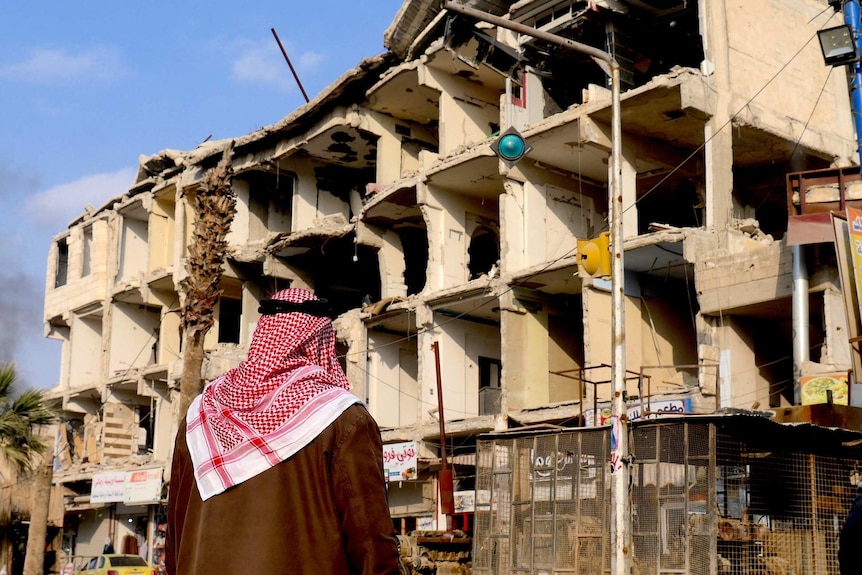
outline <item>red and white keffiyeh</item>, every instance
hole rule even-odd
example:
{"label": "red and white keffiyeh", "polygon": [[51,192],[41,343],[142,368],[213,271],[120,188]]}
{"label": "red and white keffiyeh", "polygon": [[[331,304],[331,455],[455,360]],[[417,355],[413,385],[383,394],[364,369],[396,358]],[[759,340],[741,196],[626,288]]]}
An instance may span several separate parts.
{"label": "red and white keffiyeh", "polygon": [[[349,383],[336,359],[334,334],[330,319],[299,312],[262,315],[253,336],[247,359],[236,368],[208,384],[201,395],[193,401],[186,416],[187,426],[186,437],[201,498],[205,500],[259,474],[293,455],[313,440],[345,410],[360,400],[349,391]],[[292,288],[278,292],[272,299],[299,303],[317,299],[311,291]]]}

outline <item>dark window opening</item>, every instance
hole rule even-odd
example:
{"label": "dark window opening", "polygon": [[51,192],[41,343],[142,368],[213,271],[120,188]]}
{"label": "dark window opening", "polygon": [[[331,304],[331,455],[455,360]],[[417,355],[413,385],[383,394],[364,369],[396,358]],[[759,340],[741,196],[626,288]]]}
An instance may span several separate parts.
{"label": "dark window opening", "polygon": [[502,366],[502,362],[498,359],[480,356],[478,359],[479,372],[480,378],[479,385],[480,389],[491,387],[500,388],[500,378]]}
{"label": "dark window opening", "polygon": [[237,299],[233,299],[222,297],[219,302],[218,333],[218,342],[238,344],[240,340],[241,310],[241,301]]}
{"label": "dark window opening", "polygon": [[[784,238],[788,225],[788,215],[798,215],[798,202],[794,204],[793,214],[788,211],[788,185],[787,172],[814,170],[828,168],[826,161],[804,153],[799,148],[795,148],[788,161],[783,163],[776,162],[774,157],[770,162],[757,165],[741,167],[734,165],[733,176],[734,185],[733,196],[734,202],[742,206],[753,210],[761,231],[772,236],[776,239]],[[733,150],[745,145],[747,134],[738,135],[734,132]],[[798,194],[798,189],[793,188],[794,195]]]}
{"label": "dark window opening", "polygon": [[[571,21],[565,29],[559,30],[557,34],[603,50],[613,55],[620,65],[621,90],[625,91],[645,84],[658,75],[666,74],[675,67],[699,68],[704,56],[696,3],[680,3],[680,10],[660,15],[632,8],[625,15],[604,10],[598,12],[589,10]],[[531,41],[525,52],[526,59],[535,73],[542,79],[544,89],[561,110],[583,103],[583,90],[590,84],[609,87],[609,79],[592,60],[581,54],[539,41]]]}
{"label": "dark window opening", "polygon": [[468,266],[471,280],[491,271],[492,267],[498,263],[500,256],[497,234],[493,231],[487,228],[478,228],[471,237],[470,245],[468,249],[469,261]]}
{"label": "dark window opening", "polygon": [[[418,162],[421,151],[425,150],[433,152],[437,151],[436,145],[417,139],[402,137],[401,143],[402,153],[407,157],[411,158],[413,162]],[[409,169],[413,169],[411,165]]]}
{"label": "dark window opening", "polygon": [[398,231],[405,260],[404,282],[406,286],[408,296],[420,293],[425,288],[428,258],[428,243],[426,229],[416,227],[404,227]]}
{"label": "dark window opening", "polygon": [[337,358],[342,370],[346,375],[347,365],[347,360],[346,358],[349,351],[348,345],[341,341],[336,341],[335,347],[335,351]]}
{"label": "dark window opening", "polygon": [[296,181],[296,176],[292,172],[284,171],[268,172],[252,171],[241,174],[242,179],[247,182],[249,190],[248,207],[249,215],[249,236],[252,240],[264,238],[269,231],[285,232],[290,231],[292,205]]}
{"label": "dark window opening", "polygon": [[[357,190],[365,191],[367,185],[376,181],[376,171],[374,167],[358,168],[350,168],[337,164],[328,164],[321,167],[314,168],[315,178],[318,191],[315,208],[320,208],[320,192],[327,192],[347,205],[350,210],[350,218],[359,216],[351,202],[351,194]],[[351,158],[358,164],[373,163],[375,159],[376,148],[368,150],[368,156],[360,159],[356,156],[344,156]]]}
{"label": "dark window opening", "polygon": [[68,266],[69,252],[67,240],[65,238],[58,241],[57,245],[58,249],[58,254],[57,265],[55,275],[55,288],[66,285],[68,278]]}
{"label": "dark window opening", "polygon": [[392,519],[394,530],[401,535],[407,535],[418,528],[418,517],[396,517]]}
{"label": "dark window opening", "polygon": [[159,356],[159,351],[160,329],[156,326],[153,330],[152,342],[150,350],[150,357],[148,365],[154,365],[158,364]]}
{"label": "dark window opening", "polygon": [[83,248],[82,267],[81,276],[88,276],[91,272],[93,245],[93,230],[92,226],[87,226],[83,232]]}
{"label": "dark window opening", "polygon": [[306,252],[288,257],[282,257],[286,264],[308,271],[313,289],[317,296],[328,300],[334,317],[353,309],[359,308],[365,303],[380,301],[381,293],[380,273],[377,249],[361,244],[355,243],[353,234],[338,238],[330,237],[320,244],[312,247]]}
{"label": "dark window opening", "polygon": [[150,406],[138,406],[139,427],[138,444],[138,450],[139,454],[145,454],[153,451],[154,447],[155,419],[155,410]]}
{"label": "dark window opening", "polygon": [[659,75],[666,74],[676,66],[698,68],[704,58],[702,40],[699,30],[697,3],[680,4],[681,9],[661,15],[633,10],[627,15],[614,15],[606,35],[605,50],[614,55],[621,67],[621,79],[623,83],[623,90],[642,85]]}
{"label": "dark window opening", "polygon": [[[780,300],[751,307],[746,310],[747,316],[737,316],[737,321],[746,340],[750,341],[754,352],[754,362],[759,373],[760,381],[769,382],[769,397],[750,397],[750,403],[758,402],[764,405],[768,402],[769,407],[778,407],[784,404],[794,405],[794,379],[791,304],[789,297]],[[823,297],[819,294],[812,294],[809,298],[809,361],[820,363],[825,336],[823,329]]]}
{"label": "dark window opening", "polygon": [[486,415],[499,414],[501,406],[501,377],[502,363],[500,359],[478,356],[479,380],[479,415]]}
{"label": "dark window opening", "polygon": [[669,179],[656,188],[657,178],[646,178],[639,182],[639,187],[642,194],[637,203],[638,234],[649,233],[651,224],[657,223],[680,227],[699,227],[704,224],[705,206],[705,198],[702,189],[698,189],[697,184],[693,181],[686,179]]}
{"label": "dark window opening", "polygon": [[261,299],[271,298],[274,295],[280,291],[292,287],[293,281],[289,279],[269,276],[264,278],[260,284],[261,294],[262,292]]}

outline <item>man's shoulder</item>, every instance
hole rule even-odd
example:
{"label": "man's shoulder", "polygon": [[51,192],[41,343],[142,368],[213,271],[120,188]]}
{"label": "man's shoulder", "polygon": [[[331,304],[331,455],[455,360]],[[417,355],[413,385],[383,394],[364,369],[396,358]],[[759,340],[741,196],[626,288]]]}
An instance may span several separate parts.
{"label": "man's shoulder", "polygon": [[340,415],[337,420],[344,422],[357,423],[366,420],[374,421],[374,420],[367,408],[363,403],[357,402],[346,408]]}
{"label": "man's shoulder", "polygon": [[366,405],[360,402],[347,407],[336,419],[330,428],[334,433],[337,438],[336,442],[340,444],[346,437],[355,433],[363,429],[362,434],[369,433],[379,437],[380,431],[377,422],[370,413]]}

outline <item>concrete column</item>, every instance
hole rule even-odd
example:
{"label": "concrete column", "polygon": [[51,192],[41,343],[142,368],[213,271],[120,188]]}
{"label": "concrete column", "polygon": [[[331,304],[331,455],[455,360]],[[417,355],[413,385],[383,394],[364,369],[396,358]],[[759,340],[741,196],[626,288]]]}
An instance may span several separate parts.
{"label": "concrete column", "polygon": [[628,154],[624,152],[621,164],[622,178],[621,176],[622,202],[622,220],[623,238],[637,237],[638,233],[637,187],[637,171],[634,162],[634,158]]}
{"label": "concrete column", "polygon": [[500,196],[500,224],[501,274],[508,274],[525,266],[524,247],[525,242],[524,207],[524,185],[520,182],[506,179],[504,183],[505,193]]}
{"label": "concrete column", "polygon": [[455,194],[447,190],[430,188],[420,184],[417,188],[420,205],[427,228],[429,257],[427,271],[426,288],[433,290],[442,289],[463,284],[467,278],[466,263],[467,253],[467,242],[465,226],[465,208],[462,200]]}
{"label": "concrete column", "polygon": [[437,406],[436,376],[436,368],[434,354],[431,344],[441,336],[439,330],[433,329],[433,312],[428,306],[420,305],[416,309],[417,345],[418,365],[418,384],[419,394],[417,422],[422,423],[437,422],[436,416],[432,415],[429,410]]}
{"label": "concrete column", "polygon": [[506,398],[508,410],[516,410],[543,405],[549,403],[549,353],[547,312],[539,301],[525,301],[517,299],[510,291],[500,297],[502,352],[506,360],[504,364],[502,385]]}
{"label": "concrete column", "polygon": [[706,143],[704,150],[706,190],[706,227],[718,230],[726,230],[731,222],[733,211],[733,201],[732,197],[733,181],[732,131],[727,124],[732,113],[730,109],[731,103],[727,25],[725,0],[700,0],[700,10],[703,29],[705,60],[701,67],[708,76],[715,100],[714,114],[706,123],[704,135]]}

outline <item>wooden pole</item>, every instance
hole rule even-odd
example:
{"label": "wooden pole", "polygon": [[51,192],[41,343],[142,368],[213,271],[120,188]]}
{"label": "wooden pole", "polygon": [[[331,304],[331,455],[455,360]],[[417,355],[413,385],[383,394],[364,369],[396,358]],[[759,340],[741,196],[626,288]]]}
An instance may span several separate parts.
{"label": "wooden pole", "polygon": [[276,40],[281,51],[287,63],[298,86],[299,87],[307,104],[309,102],[309,98],[293,66],[274,28],[271,28],[271,31]]}

